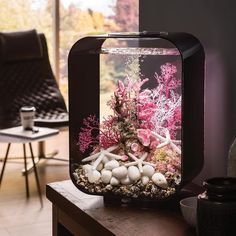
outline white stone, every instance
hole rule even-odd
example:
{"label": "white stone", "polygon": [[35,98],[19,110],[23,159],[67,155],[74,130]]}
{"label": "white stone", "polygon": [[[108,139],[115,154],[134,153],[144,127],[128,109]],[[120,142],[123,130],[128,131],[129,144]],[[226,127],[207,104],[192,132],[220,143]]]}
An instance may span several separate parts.
{"label": "white stone", "polygon": [[102,158],[102,163],[105,164],[110,161],[110,160],[111,159],[106,156],[104,156],[103,160]]}
{"label": "white stone", "polygon": [[84,167],[82,167],[85,172],[86,177],[89,171],[90,172],[92,169],[92,165],[86,164],[84,165],[82,166]]}
{"label": "white stone", "polygon": [[128,185],[132,183],[132,182],[128,176],[126,176],[126,177],[121,179],[120,182],[121,180],[121,184],[126,185]]}
{"label": "white stone", "polygon": [[126,177],[128,172],[127,167],[123,166],[119,166],[121,167],[114,168],[112,171],[112,175],[118,179],[120,180],[121,179],[125,177]]}
{"label": "white stone", "polygon": [[158,186],[162,188],[166,188],[168,187],[168,183],[164,175],[160,173],[155,173],[152,177],[152,181]]}
{"label": "white stone", "polygon": [[119,167],[119,162],[115,160],[110,160],[112,161],[108,161],[105,165],[105,169],[110,170],[114,169],[115,168]]}
{"label": "white stone", "polygon": [[119,185],[120,181],[117,179],[118,178],[112,177],[110,181],[110,183],[112,186],[116,186]]}
{"label": "white stone", "polygon": [[95,170],[90,170],[92,171],[89,171],[87,175],[89,183],[90,182],[91,183],[95,183],[96,182],[100,179],[101,175],[99,171]]}
{"label": "white stone", "polygon": [[128,174],[129,178],[133,181],[136,181],[140,179],[141,177],[141,175],[139,169],[135,166],[130,166],[128,169]]}
{"label": "white stone", "polygon": [[143,176],[146,176],[151,177],[155,172],[155,170],[153,166],[149,165],[144,165],[143,168],[143,173],[142,171]]}
{"label": "white stone", "polygon": [[149,184],[148,183],[150,180],[151,179],[147,176],[142,176],[141,180],[143,185]]}
{"label": "white stone", "polygon": [[111,182],[110,181],[112,177],[112,172],[109,170],[103,169],[101,172],[101,178],[102,182],[107,184]]}
{"label": "white stone", "polygon": [[103,164],[102,163],[98,163],[100,164],[95,168],[99,171],[101,171],[103,168]]}

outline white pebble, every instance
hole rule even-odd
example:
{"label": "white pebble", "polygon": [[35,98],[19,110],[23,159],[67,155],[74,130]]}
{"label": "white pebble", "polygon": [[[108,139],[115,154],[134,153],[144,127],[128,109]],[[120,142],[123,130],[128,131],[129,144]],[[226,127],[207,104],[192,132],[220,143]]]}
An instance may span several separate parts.
{"label": "white pebble", "polygon": [[101,171],[103,168],[103,164],[102,163],[98,163],[100,164],[95,168],[99,171]]}
{"label": "white pebble", "polygon": [[87,175],[89,183],[90,182],[91,183],[95,183],[96,182],[100,179],[101,175],[99,171],[95,170],[90,170],[92,171],[89,171]]}
{"label": "white pebble", "polygon": [[82,167],[85,172],[86,177],[89,171],[90,172],[92,169],[92,165],[86,164],[84,165],[82,166],[84,167]]}
{"label": "white pebble", "polygon": [[133,181],[136,181],[140,179],[141,177],[141,176],[140,172],[138,168],[134,166],[130,166],[128,169],[128,174],[129,178]]}
{"label": "white pebble", "polygon": [[168,187],[168,183],[164,175],[160,173],[155,173],[152,177],[152,181],[158,186],[162,188],[166,188]]}
{"label": "white pebble", "polygon": [[142,171],[143,176],[146,176],[151,177],[155,172],[154,166],[153,168],[151,165],[144,165],[143,168],[143,173]]}
{"label": "white pebble", "polygon": [[123,166],[119,166],[121,167],[114,168],[112,171],[112,175],[118,179],[121,179],[125,177],[125,175],[126,177],[128,172],[127,167]]}
{"label": "white pebble", "polygon": [[112,177],[110,181],[110,184],[114,186],[120,185],[118,184],[120,183],[118,179],[114,177]]}
{"label": "white pebble", "polygon": [[121,183],[124,185],[128,185],[132,183],[132,182],[128,176],[126,176],[126,177],[121,179]]}
{"label": "white pebble", "polygon": [[101,172],[101,178],[102,182],[107,184],[110,183],[111,178],[112,176],[112,172],[109,170],[103,169]]}
{"label": "white pebble", "polygon": [[148,183],[150,180],[151,179],[147,176],[142,176],[141,180],[143,185],[149,184]]}
{"label": "white pebble", "polygon": [[115,168],[119,167],[119,162],[115,160],[110,160],[112,161],[108,161],[105,165],[105,169],[110,170],[114,169]]}
{"label": "white pebble", "polygon": [[108,162],[109,161],[111,160],[106,156],[104,156],[102,162],[104,164]]}

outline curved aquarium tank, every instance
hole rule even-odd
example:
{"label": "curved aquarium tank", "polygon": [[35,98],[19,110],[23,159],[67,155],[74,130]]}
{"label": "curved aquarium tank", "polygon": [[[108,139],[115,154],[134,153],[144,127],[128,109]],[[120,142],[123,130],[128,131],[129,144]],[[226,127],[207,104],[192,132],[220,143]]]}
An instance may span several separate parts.
{"label": "curved aquarium tank", "polygon": [[182,187],[193,179],[200,171],[203,165],[204,153],[204,50],[198,39],[188,33],[171,33],[163,32],[159,33],[143,32],[134,34],[115,34],[85,37],[76,42],[71,49],[69,56],[69,105],[70,123],[69,127],[70,149],[70,176],[76,187],[86,193],[107,196],[125,197],[139,199],[162,200],[175,196]]}

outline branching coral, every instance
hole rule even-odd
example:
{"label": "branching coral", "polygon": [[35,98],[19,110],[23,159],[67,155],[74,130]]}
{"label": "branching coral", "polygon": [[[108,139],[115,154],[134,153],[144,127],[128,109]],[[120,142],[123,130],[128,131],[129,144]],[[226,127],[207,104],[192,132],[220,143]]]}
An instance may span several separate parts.
{"label": "branching coral", "polygon": [[89,116],[83,120],[83,127],[81,127],[81,130],[79,134],[79,143],[78,141],[79,147],[81,152],[85,152],[88,148],[93,148],[93,146],[98,144],[99,142],[99,124],[98,119],[94,116],[91,115]]}

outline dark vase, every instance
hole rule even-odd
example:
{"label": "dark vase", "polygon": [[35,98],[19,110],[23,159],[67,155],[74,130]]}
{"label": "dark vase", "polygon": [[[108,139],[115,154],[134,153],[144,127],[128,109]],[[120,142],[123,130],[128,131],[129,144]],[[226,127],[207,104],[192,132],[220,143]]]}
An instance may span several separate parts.
{"label": "dark vase", "polygon": [[203,185],[206,191],[198,196],[197,213],[197,228],[198,236],[236,236],[236,178],[226,177],[216,177],[204,181]]}

